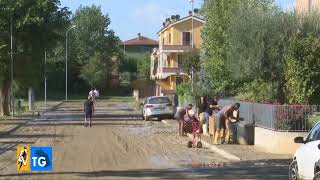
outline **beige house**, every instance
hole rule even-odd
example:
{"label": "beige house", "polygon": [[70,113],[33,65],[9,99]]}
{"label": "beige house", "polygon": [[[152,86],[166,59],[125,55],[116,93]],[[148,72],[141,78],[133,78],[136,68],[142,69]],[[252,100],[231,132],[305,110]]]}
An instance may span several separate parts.
{"label": "beige house", "polygon": [[300,13],[307,13],[311,11],[311,10],[317,8],[315,9],[319,9],[320,7],[320,0],[296,0],[296,10]]}
{"label": "beige house", "polygon": [[[182,68],[182,64],[184,63],[183,54],[188,51],[194,48],[200,49],[202,42],[201,33],[205,22],[203,18],[199,15],[196,9],[194,13],[190,12],[188,16],[182,18],[178,15],[174,15],[166,19],[163,25],[162,29],[160,29],[158,33],[159,41],[159,49],[154,49],[154,50],[151,56],[151,72],[150,76],[152,80],[155,80],[156,84],[156,95],[172,95],[176,90],[176,86],[181,83],[190,79],[186,72],[184,72]],[[192,33],[194,34],[192,37]]]}

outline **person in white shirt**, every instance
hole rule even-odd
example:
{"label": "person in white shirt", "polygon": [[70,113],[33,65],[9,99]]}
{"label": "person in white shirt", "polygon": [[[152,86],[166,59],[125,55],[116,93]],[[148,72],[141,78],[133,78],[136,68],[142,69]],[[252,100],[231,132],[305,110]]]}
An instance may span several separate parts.
{"label": "person in white shirt", "polygon": [[93,87],[89,93],[89,98],[90,96],[93,102],[95,98],[95,94],[93,89]]}
{"label": "person in white shirt", "polygon": [[99,96],[99,91],[95,88],[93,92],[96,98],[100,97]]}

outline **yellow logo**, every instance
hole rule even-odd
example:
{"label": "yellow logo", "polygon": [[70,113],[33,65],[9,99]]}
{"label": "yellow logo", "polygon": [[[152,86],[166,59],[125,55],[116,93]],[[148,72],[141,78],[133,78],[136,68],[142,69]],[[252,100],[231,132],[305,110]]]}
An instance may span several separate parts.
{"label": "yellow logo", "polygon": [[20,171],[29,171],[30,169],[30,146],[18,146],[17,149],[17,154],[16,152],[17,158],[17,170]]}

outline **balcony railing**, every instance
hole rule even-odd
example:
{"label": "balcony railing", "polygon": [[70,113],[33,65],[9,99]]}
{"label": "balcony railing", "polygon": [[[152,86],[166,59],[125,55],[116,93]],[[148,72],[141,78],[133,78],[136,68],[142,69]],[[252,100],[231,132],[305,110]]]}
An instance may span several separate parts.
{"label": "balcony railing", "polygon": [[162,71],[164,73],[178,73],[176,74],[183,73],[184,72],[182,68],[178,67],[179,68],[163,68]]}
{"label": "balcony railing", "polygon": [[191,45],[162,45],[162,50],[181,50],[185,51],[191,49]]}

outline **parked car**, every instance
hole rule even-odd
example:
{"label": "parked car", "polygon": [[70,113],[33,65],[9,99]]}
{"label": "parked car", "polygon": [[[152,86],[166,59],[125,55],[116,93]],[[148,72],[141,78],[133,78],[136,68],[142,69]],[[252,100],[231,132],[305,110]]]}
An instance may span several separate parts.
{"label": "parked car", "polygon": [[167,96],[152,96],[152,97],[148,97],[144,102],[143,106],[142,113],[143,116],[146,121],[150,119],[151,118],[157,118],[160,120],[166,118],[173,118],[174,114],[174,109],[172,103]]}
{"label": "parked car", "polygon": [[312,128],[306,140],[305,141],[303,137],[296,137],[294,140],[295,143],[303,143],[295,153],[293,159],[293,160],[289,168],[289,179],[291,180],[308,179],[320,179],[320,122],[319,122]]}

